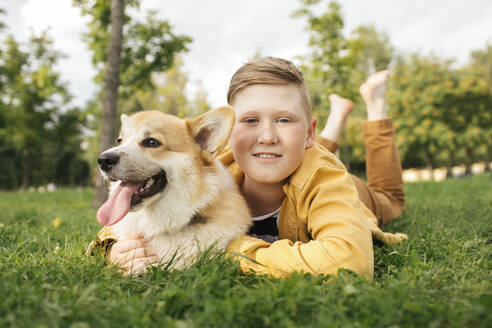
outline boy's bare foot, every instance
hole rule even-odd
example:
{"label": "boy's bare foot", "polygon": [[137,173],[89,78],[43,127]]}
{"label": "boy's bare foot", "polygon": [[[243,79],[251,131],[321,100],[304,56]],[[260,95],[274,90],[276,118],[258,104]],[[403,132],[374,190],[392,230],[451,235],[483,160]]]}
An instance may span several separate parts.
{"label": "boy's bare foot", "polygon": [[345,120],[353,109],[354,103],[350,100],[342,97],[336,94],[332,94],[329,96],[330,102],[330,110],[331,108],[330,116],[335,116],[339,117],[345,121]]}
{"label": "boy's bare foot", "polygon": [[379,120],[389,117],[387,116],[386,101],[386,85],[389,75],[390,74],[388,70],[383,70],[369,76],[365,83],[361,85],[359,90],[362,97],[366,103],[367,112],[369,121]]}
{"label": "boy's bare foot", "polygon": [[352,110],[354,105],[352,101],[335,94],[331,94],[329,97],[331,104],[331,110],[326,124],[320,135],[325,138],[337,142],[340,135],[344,128],[346,119]]}

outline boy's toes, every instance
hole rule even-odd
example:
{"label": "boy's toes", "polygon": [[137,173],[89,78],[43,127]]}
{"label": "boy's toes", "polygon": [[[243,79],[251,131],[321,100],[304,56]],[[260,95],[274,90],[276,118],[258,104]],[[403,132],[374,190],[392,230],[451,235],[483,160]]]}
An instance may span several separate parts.
{"label": "boy's toes", "polygon": [[331,108],[337,110],[341,110],[345,112],[350,112],[352,109],[354,105],[352,101],[348,99],[342,97],[336,94],[331,94],[329,97],[331,104]]}
{"label": "boy's toes", "polygon": [[373,74],[368,77],[367,82],[373,83],[376,84],[386,83],[386,81],[390,73],[389,70],[385,69],[377,72]]}

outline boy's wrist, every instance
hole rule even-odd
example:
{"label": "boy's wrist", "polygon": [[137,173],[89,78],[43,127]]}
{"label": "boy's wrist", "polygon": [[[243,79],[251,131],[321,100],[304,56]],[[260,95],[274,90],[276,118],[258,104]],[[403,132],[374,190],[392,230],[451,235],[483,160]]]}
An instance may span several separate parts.
{"label": "boy's wrist", "polygon": [[92,256],[98,255],[102,257],[107,257],[110,252],[113,245],[115,244],[117,240],[112,238],[109,238],[102,240],[98,237],[96,237],[91,243],[88,248],[85,255]]}

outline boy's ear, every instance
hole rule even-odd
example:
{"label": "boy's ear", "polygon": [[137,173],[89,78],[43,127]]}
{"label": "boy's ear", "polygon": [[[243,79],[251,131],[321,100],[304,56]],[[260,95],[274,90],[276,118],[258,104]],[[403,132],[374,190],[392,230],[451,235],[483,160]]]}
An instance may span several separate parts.
{"label": "boy's ear", "polygon": [[306,140],[306,144],[305,149],[311,148],[313,146],[315,138],[316,129],[316,125],[317,121],[315,117],[312,117],[309,123],[308,128]]}
{"label": "boy's ear", "polygon": [[189,132],[195,141],[200,147],[202,149],[206,150],[214,156],[215,156],[227,145],[234,123],[235,117],[234,110],[230,107],[226,106],[224,107],[220,107],[205,113],[195,118],[186,120],[186,124]]}

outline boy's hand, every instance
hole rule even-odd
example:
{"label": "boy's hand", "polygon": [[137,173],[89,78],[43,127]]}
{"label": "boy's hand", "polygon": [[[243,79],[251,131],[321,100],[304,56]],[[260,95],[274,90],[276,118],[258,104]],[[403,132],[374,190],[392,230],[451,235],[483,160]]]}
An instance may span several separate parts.
{"label": "boy's hand", "polygon": [[120,240],[113,244],[108,255],[108,259],[110,263],[120,267],[124,270],[124,275],[128,275],[134,273],[138,274],[145,272],[145,267],[159,261],[159,260],[154,250],[150,247],[147,244],[143,239],[142,235],[138,234]]}

